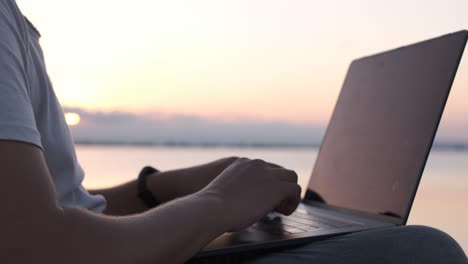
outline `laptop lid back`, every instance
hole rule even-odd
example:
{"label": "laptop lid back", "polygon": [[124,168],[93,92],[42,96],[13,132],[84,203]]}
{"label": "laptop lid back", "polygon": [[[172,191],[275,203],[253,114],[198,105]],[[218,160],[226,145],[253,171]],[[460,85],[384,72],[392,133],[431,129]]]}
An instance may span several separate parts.
{"label": "laptop lid back", "polygon": [[395,224],[405,224],[431,147],[459,63],[467,40],[468,31],[461,31],[434,39],[353,61],[350,67],[318,155],[316,163],[309,182],[305,200],[320,202],[335,207],[351,209],[368,213],[389,216]]}

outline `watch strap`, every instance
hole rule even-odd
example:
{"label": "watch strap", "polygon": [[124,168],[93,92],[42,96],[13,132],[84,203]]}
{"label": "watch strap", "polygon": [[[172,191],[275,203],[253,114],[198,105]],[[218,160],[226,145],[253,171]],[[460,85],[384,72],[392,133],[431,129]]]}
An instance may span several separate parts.
{"label": "watch strap", "polygon": [[148,189],[147,184],[147,179],[149,175],[159,172],[160,171],[150,166],[145,166],[140,172],[138,176],[137,182],[138,186],[138,196],[144,203],[148,208],[153,208],[159,205],[160,203],[154,196],[152,192]]}

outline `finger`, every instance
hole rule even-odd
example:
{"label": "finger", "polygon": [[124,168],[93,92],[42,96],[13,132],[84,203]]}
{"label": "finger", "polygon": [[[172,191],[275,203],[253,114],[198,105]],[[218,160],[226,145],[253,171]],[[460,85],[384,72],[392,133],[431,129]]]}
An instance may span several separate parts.
{"label": "finger", "polygon": [[267,165],[271,168],[285,168],[277,164],[269,162],[267,162]]}
{"label": "finger", "polygon": [[271,168],[270,171],[274,176],[275,177],[280,180],[283,181],[294,183],[297,183],[298,179],[298,176],[296,172],[295,171],[282,168]]}
{"label": "finger", "polygon": [[224,165],[228,165],[231,164],[241,158],[236,156],[232,156],[230,157],[226,157],[216,161],[213,162],[216,163],[220,163]]}
{"label": "finger", "polygon": [[244,163],[252,161],[250,159],[245,157],[242,157],[237,159],[232,163]]}
{"label": "finger", "polygon": [[231,169],[235,167],[239,166],[243,164],[245,164],[250,161],[248,158],[238,158],[238,159],[232,162],[225,170]]}
{"label": "finger", "polygon": [[297,208],[301,200],[301,188],[299,185],[295,184],[290,184],[286,189],[287,189],[285,198],[284,198],[274,210],[278,212],[285,215],[289,215],[293,213]]}
{"label": "finger", "polygon": [[253,159],[250,161],[250,165],[256,168],[269,168],[268,163],[261,159]]}

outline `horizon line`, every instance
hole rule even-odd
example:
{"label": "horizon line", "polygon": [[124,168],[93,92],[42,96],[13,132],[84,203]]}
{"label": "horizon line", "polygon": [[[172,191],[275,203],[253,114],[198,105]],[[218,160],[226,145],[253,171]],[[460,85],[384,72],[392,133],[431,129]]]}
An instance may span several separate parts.
{"label": "horizon line", "polygon": [[[139,147],[175,147],[173,148],[182,147],[180,148],[187,147],[220,148],[279,148],[312,149],[319,149],[321,144],[319,143],[280,143],[258,142],[199,142],[177,141],[165,141],[161,142],[149,141],[123,141],[101,140],[76,140],[74,143],[79,146],[115,146],[130,147],[134,146]],[[453,150],[468,151],[468,142],[436,142],[432,145],[432,149],[441,150]]]}

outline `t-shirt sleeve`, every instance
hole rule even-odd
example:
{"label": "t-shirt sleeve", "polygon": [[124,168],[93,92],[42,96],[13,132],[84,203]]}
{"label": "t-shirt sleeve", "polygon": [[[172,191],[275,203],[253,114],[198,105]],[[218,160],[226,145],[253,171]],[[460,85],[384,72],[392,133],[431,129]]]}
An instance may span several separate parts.
{"label": "t-shirt sleeve", "polygon": [[33,109],[29,95],[28,79],[27,74],[27,59],[26,40],[24,32],[22,32],[18,23],[18,17],[11,13],[8,6],[8,1],[3,1],[0,4],[0,140],[12,140],[30,143],[42,148],[41,143],[40,134],[37,129]]}

